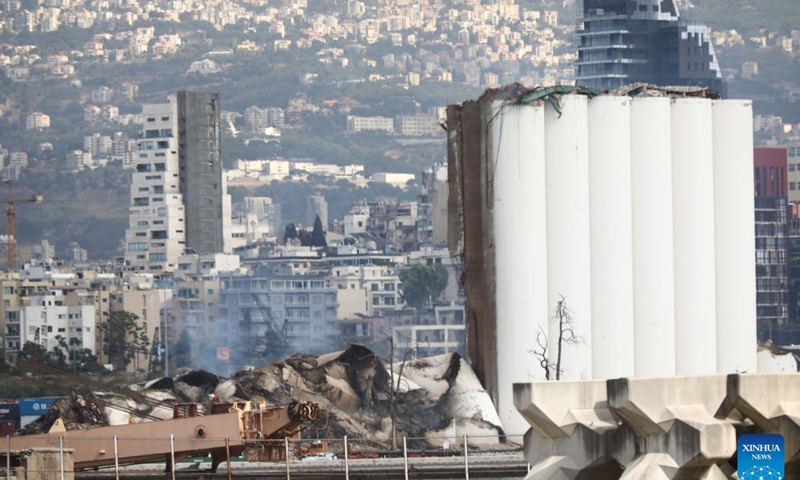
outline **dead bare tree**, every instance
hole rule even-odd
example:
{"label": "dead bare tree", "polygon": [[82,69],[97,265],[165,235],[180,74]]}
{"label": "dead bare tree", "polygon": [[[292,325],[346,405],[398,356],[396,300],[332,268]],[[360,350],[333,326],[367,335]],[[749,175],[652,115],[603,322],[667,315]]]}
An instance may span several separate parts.
{"label": "dead bare tree", "polygon": [[401,381],[403,378],[403,371],[409,359],[410,359],[417,347],[407,348],[400,366],[395,385],[394,361],[395,353],[395,346],[394,339],[385,333],[384,334],[390,342],[390,356],[388,360],[391,378],[390,377],[391,411],[391,424],[392,446],[392,450],[397,450],[397,393],[401,386]]}
{"label": "dead bare tree", "polygon": [[548,356],[548,339],[546,334],[540,326],[536,337],[537,349],[534,349],[532,353],[538,360],[540,365],[544,371],[546,380],[550,380],[551,365]]}
{"label": "dead bare tree", "polygon": [[557,319],[558,323],[558,340],[556,344],[556,357],[555,362],[552,362],[548,354],[549,346],[549,339],[547,335],[540,326],[536,339],[537,346],[532,352],[545,372],[545,379],[550,380],[553,373],[556,380],[560,380],[563,373],[562,365],[564,345],[578,345],[584,342],[582,337],[576,333],[573,313],[568,307],[565,296],[559,294],[560,299],[557,303],[553,318]]}

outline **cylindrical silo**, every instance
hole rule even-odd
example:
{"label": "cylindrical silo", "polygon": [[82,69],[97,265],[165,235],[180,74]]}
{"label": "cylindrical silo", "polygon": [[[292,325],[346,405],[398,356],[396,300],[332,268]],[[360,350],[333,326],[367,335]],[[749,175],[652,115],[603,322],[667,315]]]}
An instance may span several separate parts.
{"label": "cylindrical silo", "polygon": [[589,168],[588,145],[588,98],[582,95],[566,95],[561,98],[561,115],[550,105],[546,106],[545,119],[545,135],[547,218],[548,314],[551,323],[548,330],[551,363],[556,369],[558,365],[559,332],[573,328],[567,325],[562,325],[556,313],[559,302],[563,299],[573,323],[576,344],[565,340],[561,341],[560,369],[562,379],[592,379],[591,332],[590,230],[589,215]]}
{"label": "cylindrical silo", "polygon": [[524,434],[530,426],[518,413],[513,403],[513,383],[544,379],[544,373],[533,353],[537,349],[536,333],[547,328],[547,248],[546,225],[544,106],[501,106],[502,102],[495,102],[494,106],[498,111],[491,124],[487,165],[492,165],[494,178],[490,187],[493,192],[497,329],[498,410],[506,433],[510,435]]}
{"label": "cylindrical silo", "polygon": [[721,373],[755,372],[757,368],[756,283],[755,279],[753,182],[753,167],[752,103],[748,101],[734,100],[713,101],[713,154],[714,176],[716,279],[717,371]]}
{"label": "cylindrical silo", "polygon": [[634,342],[632,244],[631,172],[630,103],[629,97],[601,96],[589,101],[588,115],[589,165],[591,303],[592,317],[592,359],[593,379],[603,379],[634,375]]}
{"label": "cylindrical silo", "polygon": [[[672,128],[673,211],[674,246],[676,373],[681,375],[716,373],[716,321],[714,187],[712,127],[712,104],[710,99],[680,98],[673,100],[671,124]],[[747,192],[753,192],[751,185]]]}
{"label": "cylindrical silo", "polygon": [[635,376],[670,376],[675,374],[675,329],[673,249],[672,169],[671,146],[671,99],[639,97],[631,101],[631,160],[633,237],[633,279],[635,359]]}

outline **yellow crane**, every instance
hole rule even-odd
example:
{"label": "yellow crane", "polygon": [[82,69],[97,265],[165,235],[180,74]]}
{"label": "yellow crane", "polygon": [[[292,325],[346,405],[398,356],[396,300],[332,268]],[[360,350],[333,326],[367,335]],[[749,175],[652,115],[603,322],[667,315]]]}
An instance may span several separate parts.
{"label": "yellow crane", "polygon": [[9,272],[16,270],[17,266],[17,252],[16,248],[17,244],[16,233],[16,212],[15,205],[19,203],[28,203],[43,204],[43,192],[38,192],[28,197],[22,198],[14,198],[13,193],[13,182],[7,179],[8,190],[5,202],[7,205],[6,234],[7,238],[6,247],[6,265]]}

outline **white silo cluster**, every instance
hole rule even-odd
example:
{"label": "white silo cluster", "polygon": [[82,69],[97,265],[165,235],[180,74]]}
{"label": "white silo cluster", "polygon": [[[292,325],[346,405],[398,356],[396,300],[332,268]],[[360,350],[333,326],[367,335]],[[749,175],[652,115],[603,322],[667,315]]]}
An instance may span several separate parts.
{"label": "white silo cluster", "polygon": [[559,329],[553,313],[562,295],[571,310],[580,344],[563,346],[563,379],[595,379],[713,373],[756,372],[756,317],[754,237],[752,105],[750,101],[660,97],[596,96],[572,94],[560,98],[560,113],[547,101],[519,106],[515,100],[491,100],[493,114],[487,124],[486,164],[492,169],[491,198],[493,214],[496,283],[498,407],[508,434],[520,433],[528,428],[513,406],[512,384],[545,378],[534,352],[541,351],[536,335],[542,331],[549,338],[549,357],[554,365]]}

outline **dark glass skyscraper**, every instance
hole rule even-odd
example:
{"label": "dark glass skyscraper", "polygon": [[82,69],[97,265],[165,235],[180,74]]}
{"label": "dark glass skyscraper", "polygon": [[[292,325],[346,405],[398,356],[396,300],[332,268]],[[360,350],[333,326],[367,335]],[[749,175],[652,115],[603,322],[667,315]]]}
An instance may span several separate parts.
{"label": "dark glass skyscraper", "polygon": [[710,88],[724,95],[725,86],[706,25],[681,21],[675,0],[583,0],[583,27],[577,31],[577,48],[578,54],[576,84],[606,90],[615,89],[625,85],[641,82],[663,86],[701,86]]}

